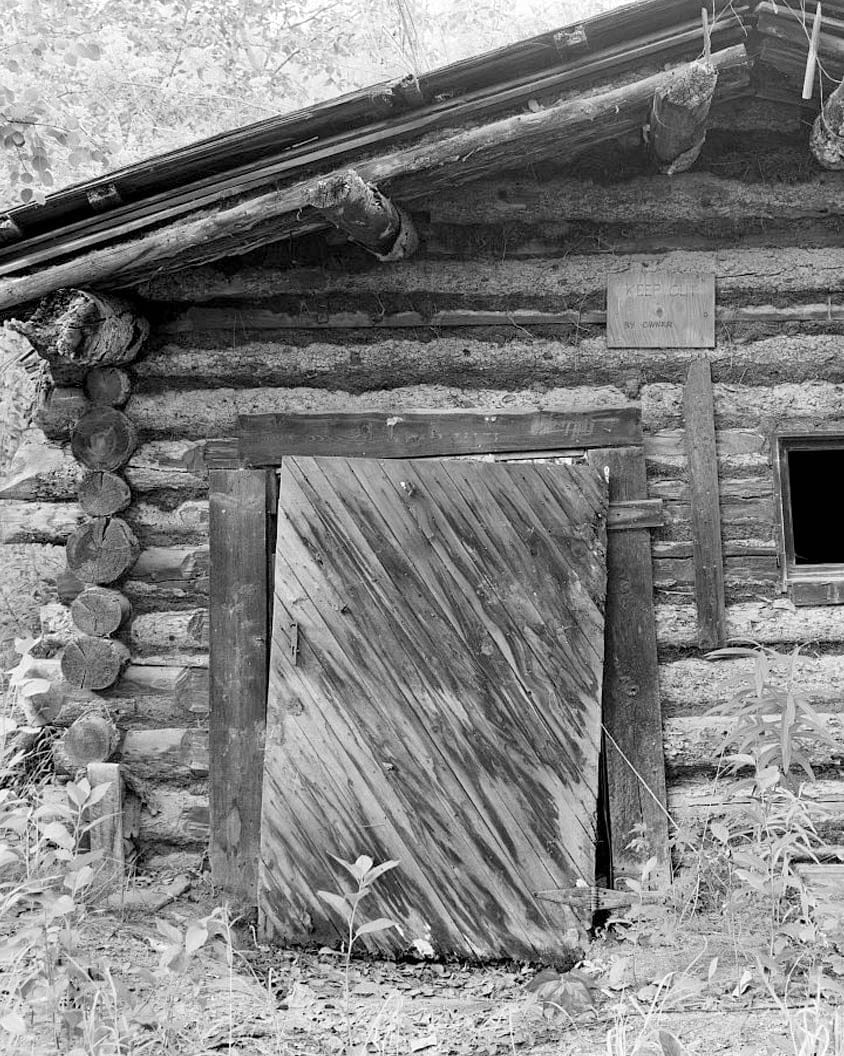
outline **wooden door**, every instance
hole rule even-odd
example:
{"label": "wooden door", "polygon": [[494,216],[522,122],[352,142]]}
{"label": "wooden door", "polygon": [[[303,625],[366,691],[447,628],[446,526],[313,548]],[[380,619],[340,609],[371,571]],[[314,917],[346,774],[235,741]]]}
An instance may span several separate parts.
{"label": "wooden door", "polygon": [[549,957],[564,950],[564,910],[534,897],[535,891],[593,879],[605,593],[606,489],[602,477],[588,466],[429,460],[285,457],[281,474],[264,782],[259,902],[265,934],[279,941],[338,942],[341,923],[315,893],[346,882],[329,855],[399,859],[400,867],[385,875],[364,906],[365,915],[392,917],[403,925],[390,941],[401,947],[423,938],[440,951],[478,957]]}

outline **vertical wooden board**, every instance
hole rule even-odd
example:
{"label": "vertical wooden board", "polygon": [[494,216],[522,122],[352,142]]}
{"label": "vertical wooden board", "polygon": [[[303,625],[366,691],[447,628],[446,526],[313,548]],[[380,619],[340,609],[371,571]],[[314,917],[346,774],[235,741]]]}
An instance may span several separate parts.
{"label": "vertical wooden board", "polygon": [[605,490],[595,474],[581,467],[525,467],[462,462],[382,461],[295,457],[285,460],[279,509],[274,617],[263,813],[260,907],[263,930],[283,940],[331,941],[331,914],[313,893],[337,885],[328,855],[394,857],[403,864],[380,884],[373,912],[401,920],[404,943],[424,937],[441,951],[473,956],[553,957],[568,948],[567,918],[532,892],[592,878],[603,633]]}
{"label": "vertical wooden board", "polygon": [[697,358],[690,365],[684,390],[685,443],[688,461],[699,644],[702,649],[712,649],[724,645],[726,638],[726,623],[718,475],[714,418],[714,406],[710,364],[707,358]]}
{"label": "vertical wooden board", "polygon": [[105,795],[95,804],[86,811],[86,824],[90,826],[89,833],[90,848],[92,852],[103,851],[103,857],[97,868],[96,887],[105,888],[123,885],[124,875],[123,781],[119,764],[94,762],[87,765],[87,778],[92,789],[105,783],[109,786]]}
{"label": "vertical wooden board", "polygon": [[257,867],[260,837],[261,793],[266,706],[268,628],[267,561],[267,472],[263,470],[213,470],[210,474],[210,717],[209,721],[211,856],[212,875],[217,886],[254,905],[257,897]]}
{"label": "vertical wooden board", "polygon": [[[638,875],[644,859],[627,848],[632,836],[644,826],[649,854],[657,857],[659,878],[667,879],[670,875],[663,740],[653,600],[652,562],[649,530],[633,529],[608,533],[604,676],[603,681],[603,722],[606,729],[606,762],[613,873],[617,877]],[[608,470],[610,503],[645,498],[648,488],[642,447],[589,451],[588,461],[600,471]]]}

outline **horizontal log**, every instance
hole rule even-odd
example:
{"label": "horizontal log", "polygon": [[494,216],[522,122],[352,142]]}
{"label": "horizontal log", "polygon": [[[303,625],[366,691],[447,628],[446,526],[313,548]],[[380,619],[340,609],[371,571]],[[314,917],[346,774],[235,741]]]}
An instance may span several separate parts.
{"label": "horizontal log", "polygon": [[208,611],[205,607],[180,611],[158,611],[136,615],[129,624],[126,637],[134,658],[145,657],[155,657],[157,662],[169,664],[209,651]]}
{"label": "horizontal log", "polygon": [[417,259],[392,269],[374,268],[355,272],[326,269],[299,268],[286,271],[246,266],[231,274],[209,267],[191,269],[147,284],[143,294],[153,300],[201,303],[224,298],[282,300],[289,297],[291,311],[301,311],[301,297],[312,296],[323,306],[328,297],[333,310],[349,307],[379,316],[386,312],[419,308],[412,300],[426,294],[435,311],[467,305],[479,308],[545,308],[551,310],[603,308],[607,274],[646,265],[659,270],[715,272],[720,306],[778,303],[782,307],[790,300],[826,301],[828,294],[841,293],[844,248],[811,249],[778,247],[713,251],[678,251],[602,258],[598,267],[595,256],[572,254],[555,259],[461,263]]}
{"label": "horizontal log", "polygon": [[[705,772],[713,775],[727,767],[726,757],[738,750],[730,736],[735,727],[735,718],[728,716],[696,716],[666,719],[663,728],[666,772],[669,777],[677,777],[688,771]],[[840,714],[819,713],[819,718],[828,735],[836,739],[839,746],[833,747],[817,739],[807,739],[801,746],[810,765],[817,771],[841,766],[844,761],[844,717]]]}
{"label": "horizontal log", "polygon": [[[724,500],[771,499],[773,495],[773,477],[771,472],[764,475],[756,475],[726,479],[722,476],[719,477],[719,497]],[[687,480],[681,477],[674,477],[665,479],[648,479],[648,490],[650,495],[666,500],[685,503],[689,501],[689,488]]]}
{"label": "horizontal log", "polygon": [[[159,335],[205,335],[215,331],[229,332],[234,318],[245,339],[263,331],[299,331],[302,336],[314,330],[329,331],[362,330],[362,336],[376,341],[383,330],[419,329],[429,339],[432,331],[455,330],[471,333],[472,329],[502,328],[506,331],[523,330],[527,327],[567,331],[600,328],[606,326],[606,310],[598,308],[568,308],[546,311],[515,306],[504,310],[475,308],[412,310],[385,312],[382,305],[377,311],[309,309],[300,304],[294,313],[262,308],[259,303],[240,302],[229,308],[193,308],[161,324],[158,329]],[[730,340],[732,334],[767,326],[776,328],[773,337],[785,327],[797,328],[804,324],[818,324],[821,330],[827,325],[835,333],[844,321],[844,308],[839,299],[828,296],[822,303],[795,303],[785,307],[762,303],[742,306],[716,306],[716,318],[722,340]],[[667,251],[647,250],[648,261],[657,252]],[[378,336],[365,331],[379,331]]]}
{"label": "horizontal log", "polygon": [[[716,448],[719,460],[746,455],[769,455],[769,438],[756,429],[746,428],[734,428],[732,429],[719,429],[716,434]],[[644,438],[644,451],[647,462],[669,459],[686,459],[685,449],[684,430],[676,427],[655,429],[646,432]]]}
{"label": "horizontal log", "polygon": [[[753,641],[768,645],[787,645],[844,642],[844,606],[796,607],[784,598],[770,601],[736,603],[727,607],[727,632],[730,639],[746,642]],[[661,648],[674,647],[691,648],[696,646],[696,611],[694,605],[659,603],[655,605],[657,640]]]}
{"label": "horizontal log", "polygon": [[[689,360],[689,350],[673,349],[650,350],[646,364],[636,349],[607,349],[604,335],[582,336],[576,343],[566,336],[558,340],[526,335],[522,323],[481,340],[471,332],[463,336],[429,336],[409,339],[385,333],[379,341],[364,333],[351,343],[338,332],[333,342],[324,335],[301,335],[301,343],[290,343],[282,333],[240,343],[235,357],[226,348],[221,334],[217,347],[164,344],[138,363],[138,393],[147,395],[185,386],[224,387],[236,386],[313,387],[358,393],[391,386],[400,378],[402,386],[432,383],[470,387],[504,388],[565,385],[618,384],[620,375],[639,381],[683,383]],[[797,334],[746,341],[731,340],[728,334],[718,334],[718,346],[709,353],[714,381],[757,385],[811,379],[844,382],[844,365],[838,352],[839,334]],[[228,326],[249,327],[250,312],[227,312]],[[838,328],[844,330],[844,307]]]}
{"label": "horizontal log", "polygon": [[[39,430],[29,430],[13,459],[8,472],[0,484],[0,498],[57,501],[75,501],[84,470],[73,458],[69,448],[46,439]],[[205,493],[207,474],[203,460],[204,442],[180,441],[153,441],[140,446],[122,472],[135,494],[175,491],[187,498]]]}
{"label": "horizontal log", "polygon": [[[87,523],[88,518],[75,503],[30,502],[15,499],[0,501],[0,543],[63,543],[81,525]],[[207,536],[208,512],[207,501],[190,500],[180,504],[173,510],[162,509],[149,503],[137,502],[125,511],[122,518],[136,534],[141,546],[165,546],[173,542],[203,541]]]}
{"label": "horizontal log", "polygon": [[[735,658],[713,661],[697,658],[685,658],[659,664],[659,678],[663,712],[665,718],[701,717],[709,708],[726,704],[737,690],[752,684],[754,665],[752,658]],[[815,656],[800,654],[794,660],[794,688],[804,695],[812,707],[825,713],[844,714],[844,656],[835,654]],[[769,678],[771,685],[785,685],[785,674],[773,671]],[[791,667],[791,659],[786,652],[783,660]]]}
{"label": "horizontal log", "polygon": [[[716,427],[720,430],[758,426],[767,431],[778,425],[804,422],[807,429],[814,423],[838,423],[844,432],[844,385],[812,380],[799,383],[790,383],[761,386],[719,383],[713,386],[714,391]],[[682,421],[682,387],[674,384],[659,383],[642,387],[642,418],[645,425],[652,430],[663,429]]]}
{"label": "horizontal log", "polygon": [[[730,816],[747,809],[751,802],[750,797],[733,791],[735,782],[723,777],[716,783],[706,776],[678,778],[668,784],[668,809],[678,824],[694,827],[724,815]],[[819,832],[827,842],[841,843],[844,832],[844,781],[822,778],[804,787],[804,798],[815,821]]]}
{"label": "horizontal log", "polygon": [[[727,600],[746,600],[750,597],[773,597],[778,591],[780,573],[775,554],[764,556],[724,555],[724,575]],[[693,557],[678,558],[655,558],[653,562],[653,580],[655,589],[664,592],[682,592],[692,595],[695,582],[695,565]]]}
{"label": "horizontal log", "polygon": [[433,223],[461,225],[516,223],[529,219],[535,223],[555,223],[561,219],[624,224],[705,223],[717,218],[729,220],[752,217],[765,220],[825,218],[844,215],[844,180],[835,176],[792,183],[767,181],[751,183],[703,172],[691,172],[671,177],[648,175],[611,185],[563,176],[547,176],[541,179],[516,177],[481,180],[472,185],[471,195],[464,192],[441,193],[419,202],[418,209],[427,213]]}
{"label": "horizontal log", "polygon": [[[79,689],[62,680],[59,657],[37,659],[28,655],[26,672],[22,675],[27,681],[39,679],[50,683],[61,702],[61,708],[53,721],[58,727],[66,727],[97,705],[104,705],[120,729],[151,728],[195,724],[204,720],[209,710],[208,667],[158,666],[130,663],[114,687],[98,692]],[[207,663],[207,657],[199,655],[191,658],[193,663]]]}
{"label": "horizontal log", "polygon": [[158,785],[184,783],[209,775],[208,731],[196,728],[166,728],[159,729],[131,730],[124,736],[120,751],[120,761],[128,777]]}
{"label": "horizontal log", "polygon": [[145,850],[155,850],[163,845],[184,848],[197,848],[207,844],[209,836],[209,813],[207,796],[180,790],[157,789],[147,795],[140,812],[138,838]]}

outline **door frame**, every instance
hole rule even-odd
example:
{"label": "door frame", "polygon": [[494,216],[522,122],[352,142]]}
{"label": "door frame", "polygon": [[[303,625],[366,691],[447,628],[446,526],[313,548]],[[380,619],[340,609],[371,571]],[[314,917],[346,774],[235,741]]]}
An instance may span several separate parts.
{"label": "door frame", "polygon": [[[209,738],[210,858],[214,883],[251,907],[256,905],[275,530],[278,496],[277,473],[286,454],[382,458],[419,458],[482,454],[503,459],[580,455],[608,475],[610,488],[604,671],[602,705],[611,862],[614,875],[636,874],[644,856],[656,856],[658,874],[669,875],[668,837],[661,709],[659,697],[649,528],[662,524],[661,500],[648,499],[639,405],[581,410],[389,410],[349,414],[325,412],[239,416],[236,436],[206,443],[210,507],[210,701]],[[644,848],[627,848],[632,832],[644,832]]]}

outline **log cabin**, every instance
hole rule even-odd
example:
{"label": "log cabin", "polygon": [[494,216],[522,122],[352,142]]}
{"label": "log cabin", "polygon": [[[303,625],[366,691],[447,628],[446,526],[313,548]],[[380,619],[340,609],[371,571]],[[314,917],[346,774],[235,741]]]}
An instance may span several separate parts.
{"label": "log cabin", "polygon": [[[50,729],[59,772],[112,763],[122,791],[122,844],[144,864],[208,855],[214,881],[244,906],[259,905],[264,933],[283,941],[338,940],[316,889],[334,887],[331,854],[401,861],[384,881],[384,913],[403,922],[403,939],[474,957],[555,957],[569,922],[563,907],[536,901],[535,890],[637,872],[648,857],[667,875],[673,830],[711,811],[724,721],[709,714],[750,670],[747,659],[707,660],[710,650],[738,640],[799,652],[797,678],[834,734],[844,712],[844,547],[835,528],[836,475],[844,470],[844,104],[844,1],[800,5],[645,0],[474,58],[224,134],[13,209],[0,221],[0,304],[6,333],[41,376],[40,410],[0,488],[3,551],[27,556],[17,587],[40,599],[39,635],[18,676],[27,730]],[[836,752],[820,747],[813,758],[824,832],[835,843],[844,828],[844,785]]]}

